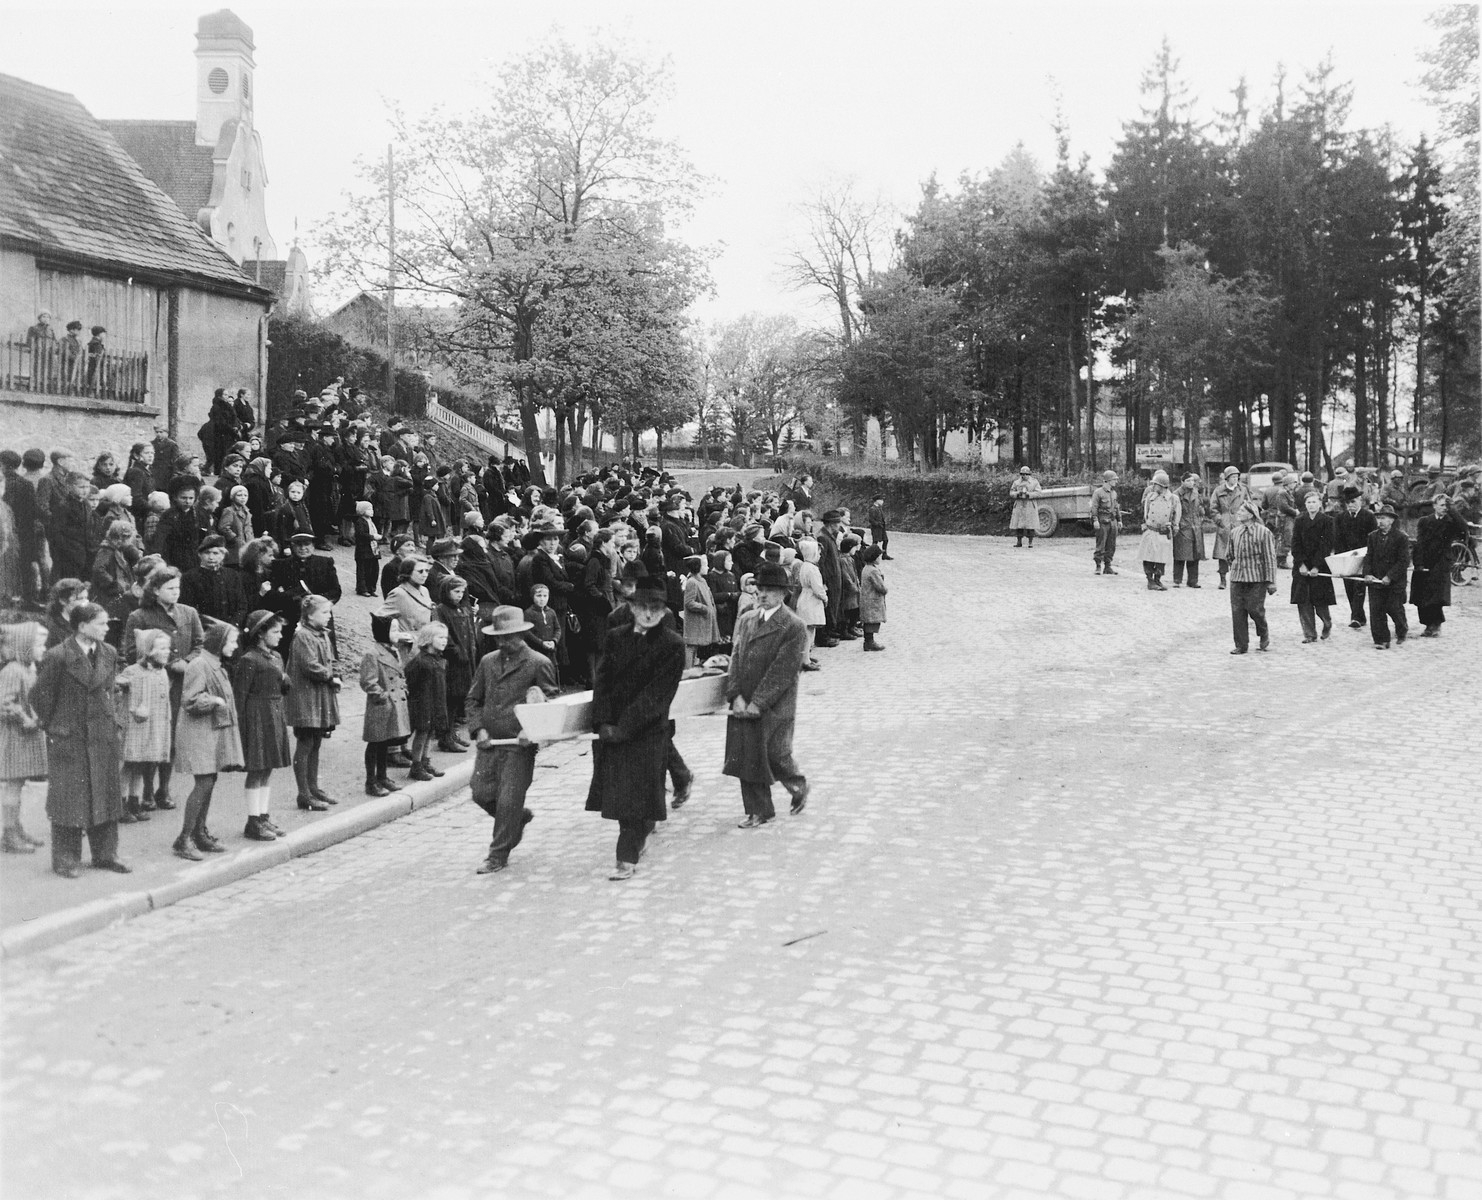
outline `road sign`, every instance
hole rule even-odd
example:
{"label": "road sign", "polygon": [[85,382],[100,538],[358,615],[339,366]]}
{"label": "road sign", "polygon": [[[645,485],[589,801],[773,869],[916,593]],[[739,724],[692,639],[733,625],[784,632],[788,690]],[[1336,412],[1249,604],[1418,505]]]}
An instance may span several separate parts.
{"label": "road sign", "polygon": [[1135,448],[1136,461],[1141,465],[1153,465],[1174,462],[1174,445],[1170,443],[1136,443]]}

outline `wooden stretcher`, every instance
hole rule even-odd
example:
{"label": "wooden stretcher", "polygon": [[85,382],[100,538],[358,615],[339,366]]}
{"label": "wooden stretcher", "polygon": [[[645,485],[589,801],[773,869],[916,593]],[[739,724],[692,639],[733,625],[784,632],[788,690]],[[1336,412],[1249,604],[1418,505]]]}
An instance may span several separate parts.
{"label": "wooden stretcher", "polygon": [[[521,725],[522,737],[485,741],[482,746],[508,746],[569,740],[594,740],[596,736],[591,714],[593,693],[589,690],[568,694],[546,702],[514,705],[514,712]],[[682,679],[669,711],[670,720],[709,715],[725,710],[725,673],[694,668]]]}

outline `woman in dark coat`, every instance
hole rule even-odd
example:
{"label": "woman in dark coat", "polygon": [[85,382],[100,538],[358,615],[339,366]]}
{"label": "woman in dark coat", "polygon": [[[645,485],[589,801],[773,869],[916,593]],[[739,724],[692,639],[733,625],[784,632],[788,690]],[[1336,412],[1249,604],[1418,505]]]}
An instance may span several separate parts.
{"label": "woman in dark coat", "polygon": [[286,725],[284,698],[290,687],[278,649],[283,633],[283,618],[269,609],[256,609],[247,616],[242,639],[243,648],[232,663],[229,672],[236,703],[246,776],[244,791],[248,818],[243,835],[250,840],[271,841],[285,833],[269,817],[272,771],[293,763]]}
{"label": "woman in dark coat", "polygon": [[99,605],[84,602],[68,614],[73,635],[44,654],[31,695],[31,706],[47,736],[49,775],[46,809],[52,828],[52,860],[54,872],[68,878],[77,878],[83,831],[87,833],[93,867],[127,874],[130,870],[117,860],[117,826],[123,810],[120,782],[122,765],[119,728],[115,708],[116,652],[104,642],[108,631],[108,613]]}
{"label": "woman in dark coat", "polygon": [[1332,516],[1322,511],[1322,495],[1314,490],[1304,498],[1305,512],[1295,520],[1292,537],[1293,566],[1290,602],[1297,605],[1305,645],[1318,640],[1317,619],[1322,623],[1321,639],[1327,639],[1332,632],[1331,607],[1336,601],[1331,578],[1326,577],[1326,558],[1333,553],[1334,529]]}
{"label": "woman in dark coat", "polygon": [[593,690],[592,721],[599,737],[593,749],[593,775],[585,808],[619,823],[616,868],[610,879],[627,880],[636,873],[638,860],[653,824],[667,818],[665,799],[665,765],[671,741],[669,710],[684,670],[684,644],[679,635],[667,626],[667,592],[662,578],[647,577],[637,581],[637,589],[630,602],[636,624],[609,633]]}
{"label": "woman in dark coat", "polygon": [[447,719],[438,743],[440,749],[451,752],[465,752],[470,744],[458,737],[457,728],[464,721],[466,699],[479,658],[477,641],[479,628],[478,611],[469,597],[466,581],[455,574],[442,581],[439,594],[440,600],[434,618],[448,628],[448,643],[443,655],[446,666]]}
{"label": "woman in dark coat", "polygon": [[1417,607],[1419,620],[1424,627],[1421,637],[1437,637],[1445,620],[1444,608],[1450,605],[1451,595],[1450,565],[1448,553],[1451,542],[1467,537],[1467,528],[1464,518],[1452,510],[1449,498],[1443,494],[1433,498],[1433,513],[1420,518],[1412,558],[1413,573],[1411,583],[1410,602]]}

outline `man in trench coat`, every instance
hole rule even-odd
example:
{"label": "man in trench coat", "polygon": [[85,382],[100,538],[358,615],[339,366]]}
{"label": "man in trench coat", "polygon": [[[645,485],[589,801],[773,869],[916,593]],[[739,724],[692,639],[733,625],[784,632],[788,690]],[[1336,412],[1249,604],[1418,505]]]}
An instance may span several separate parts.
{"label": "man in trench coat", "polygon": [[648,576],[635,580],[635,592],[628,602],[635,622],[630,629],[609,630],[593,689],[592,722],[599,738],[593,749],[593,775],[585,807],[619,823],[614,882],[633,877],[647,837],[657,821],[666,820],[665,769],[671,734],[669,711],[684,670],[684,640],[667,623],[667,588],[662,577]]}
{"label": "man in trench coat", "polygon": [[725,695],[730,705],[723,772],[740,780],[746,816],[738,827],[757,828],[775,817],[770,784],[779,780],[792,797],[791,811],[795,816],[805,807],[810,787],[791,756],[799,676],[808,653],[808,627],[783,603],[789,580],[779,564],[762,563],[756,574],[759,605],[742,616],[736,624]]}
{"label": "man in trench coat", "polygon": [[44,654],[31,695],[32,706],[47,737],[49,772],[46,812],[52,826],[52,870],[66,878],[77,878],[81,861],[82,836],[86,830],[94,868],[129,874],[130,868],[117,860],[118,822],[124,810],[120,791],[121,745],[115,714],[116,651],[105,643],[110,617],[100,605],[87,603],[74,608],[68,619],[75,633]]}

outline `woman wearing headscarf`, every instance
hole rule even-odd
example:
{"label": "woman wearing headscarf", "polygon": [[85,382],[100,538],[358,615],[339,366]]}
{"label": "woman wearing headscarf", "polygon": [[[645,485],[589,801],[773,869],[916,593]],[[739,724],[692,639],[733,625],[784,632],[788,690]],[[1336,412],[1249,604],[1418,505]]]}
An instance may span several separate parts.
{"label": "woman wearing headscarf", "polygon": [[230,489],[227,503],[222,505],[216,517],[215,530],[225,540],[227,553],[224,565],[236,568],[240,563],[242,553],[255,536],[253,520],[249,505],[249,492],[245,485],[237,484]]}

